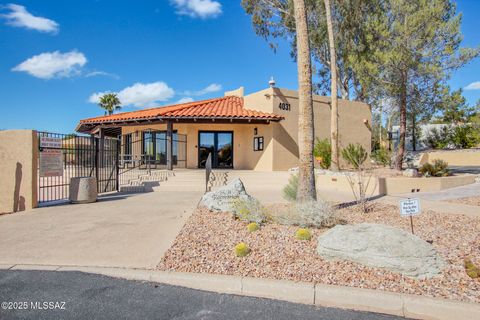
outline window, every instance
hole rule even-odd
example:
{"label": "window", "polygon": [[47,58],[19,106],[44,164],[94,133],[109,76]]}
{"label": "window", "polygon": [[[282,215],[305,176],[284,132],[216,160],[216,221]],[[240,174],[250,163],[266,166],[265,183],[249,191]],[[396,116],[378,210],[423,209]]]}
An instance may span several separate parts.
{"label": "window", "polygon": [[264,137],[254,137],[254,151],[263,151],[264,147]]}

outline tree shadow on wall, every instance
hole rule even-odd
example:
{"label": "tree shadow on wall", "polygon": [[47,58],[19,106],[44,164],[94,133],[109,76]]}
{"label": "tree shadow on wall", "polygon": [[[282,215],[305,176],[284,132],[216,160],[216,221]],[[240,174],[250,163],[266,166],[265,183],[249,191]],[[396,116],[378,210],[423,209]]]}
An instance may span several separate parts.
{"label": "tree shadow on wall", "polygon": [[18,162],[16,163],[15,180],[14,194],[13,203],[13,212],[24,211],[26,207],[25,206],[25,197],[20,195],[20,191],[23,173],[22,172],[22,164]]}

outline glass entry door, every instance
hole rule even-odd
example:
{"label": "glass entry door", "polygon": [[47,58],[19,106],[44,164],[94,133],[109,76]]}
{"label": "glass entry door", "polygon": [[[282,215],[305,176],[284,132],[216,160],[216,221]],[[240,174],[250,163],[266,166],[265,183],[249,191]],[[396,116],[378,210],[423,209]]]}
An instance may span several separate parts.
{"label": "glass entry door", "polygon": [[199,143],[198,154],[199,158],[198,162],[199,168],[204,168],[209,154],[212,153],[212,167],[217,168],[233,168],[233,132],[215,131],[201,131],[199,134]]}

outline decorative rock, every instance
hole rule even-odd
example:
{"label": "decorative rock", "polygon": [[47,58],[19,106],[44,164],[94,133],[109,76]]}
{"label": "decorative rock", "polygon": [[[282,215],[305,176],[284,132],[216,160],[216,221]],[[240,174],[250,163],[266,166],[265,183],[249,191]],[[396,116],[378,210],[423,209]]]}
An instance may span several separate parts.
{"label": "decorative rock", "polygon": [[235,200],[254,201],[256,200],[252,196],[248,195],[243,184],[241,180],[237,178],[228,184],[214,191],[208,192],[203,195],[199,204],[199,206],[203,206],[207,208],[212,211],[223,212],[234,212],[233,204]]}
{"label": "decorative rock", "polygon": [[400,229],[380,224],[364,223],[353,225],[338,225],[323,234],[318,240],[317,253],[323,257],[329,259],[335,259],[346,260],[362,264],[371,267],[383,268],[419,279],[423,279],[430,278],[440,273],[445,264],[444,260],[439,256],[433,246],[418,237]]}
{"label": "decorative rock", "polygon": [[97,201],[97,181],[95,177],[75,177],[70,179],[69,192],[69,199],[71,203],[89,203]]}
{"label": "decorative rock", "polygon": [[409,169],[404,170],[402,174],[404,175],[402,176],[409,177],[418,177],[419,175],[418,170],[413,168],[409,168]]}

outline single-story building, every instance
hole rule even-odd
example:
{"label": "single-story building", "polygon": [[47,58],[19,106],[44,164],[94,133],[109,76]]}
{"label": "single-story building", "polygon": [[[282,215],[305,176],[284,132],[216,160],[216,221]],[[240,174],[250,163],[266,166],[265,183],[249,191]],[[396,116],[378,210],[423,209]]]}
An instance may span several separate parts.
{"label": "single-story building", "polygon": [[[270,171],[275,170],[285,170],[298,165],[298,95],[296,91],[272,87],[246,95],[242,87],[236,90],[225,93],[224,97],[141,110],[85,119],[81,120],[76,129],[80,133],[96,134],[111,136],[121,136],[121,160],[142,163],[162,164],[168,167],[203,168],[207,158],[211,152],[213,167]],[[350,143],[359,143],[369,152],[371,148],[371,111],[368,105],[364,103],[339,99],[339,135],[340,147],[344,147]],[[330,97],[313,95],[314,113],[315,137],[322,139],[330,137]]]}

